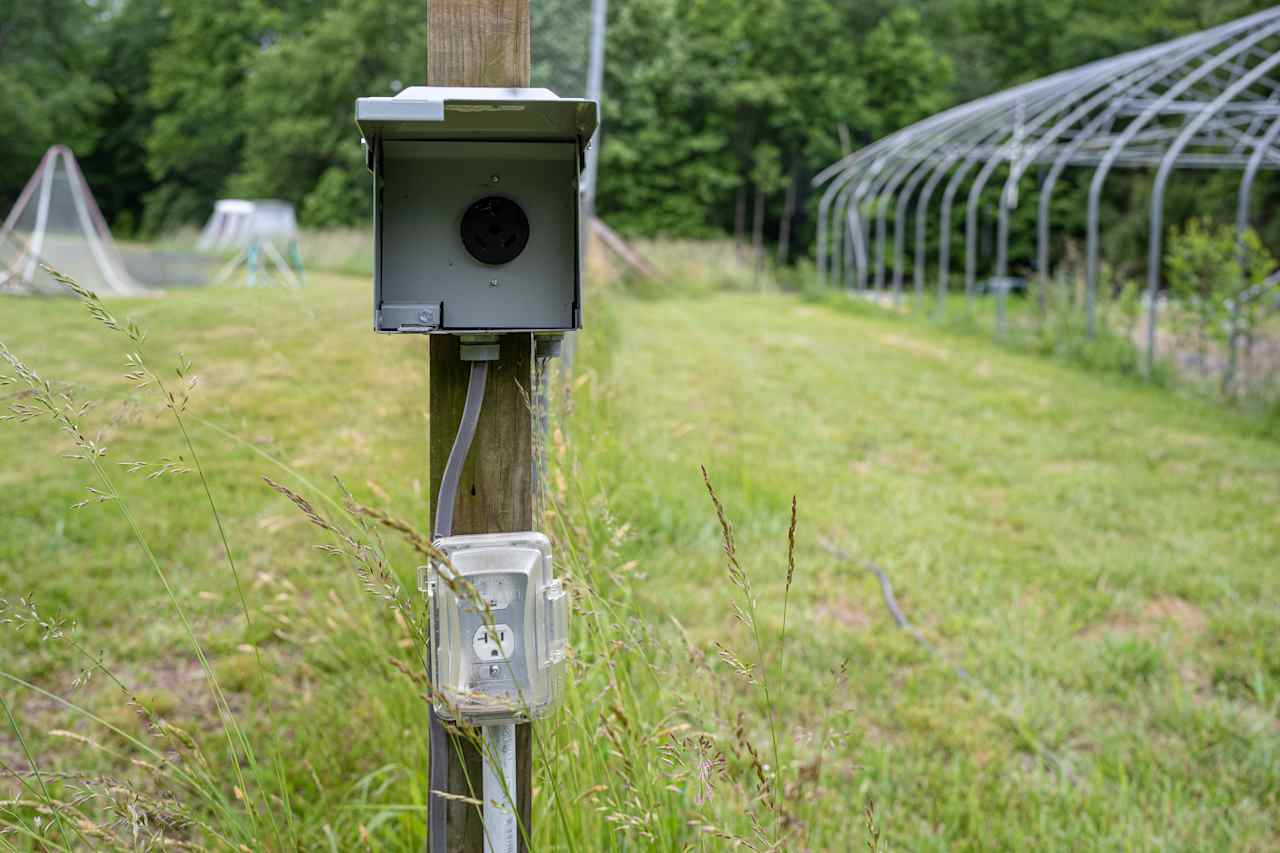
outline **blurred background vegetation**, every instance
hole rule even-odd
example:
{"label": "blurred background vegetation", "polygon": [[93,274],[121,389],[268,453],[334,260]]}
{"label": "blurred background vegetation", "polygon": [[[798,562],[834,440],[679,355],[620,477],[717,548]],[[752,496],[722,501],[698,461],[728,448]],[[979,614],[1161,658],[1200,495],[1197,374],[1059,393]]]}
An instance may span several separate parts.
{"label": "blurred background vegetation", "polygon": [[[783,260],[809,253],[816,199],[808,192],[810,176],[842,154],[940,109],[1046,74],[1204,28],[1270,5],[1260,0],[1160,0],[1136,5],[1087,0],[853,0],[615,0],[610,5],[599,213],[627,236],[701,237],[752,232],[757,193],[767,243],[788,232]],[[0,205],[7,210],[47,146],[58,142],[72,146],[117,237],[149,237],[206,219],[216,197],[275,197],[297,204],[303,226],[361,225],[368,214],[368,186],[352,116],[352,99],[423,82],[426,46],[424,2],[413,0],[0,0],[0,127]],[[533,0],[533,82],[568,96],[584,92],[589,0]],[[1147,181],[1120,179],[1109,184],[1107,254],[1141,259]],[[1194,175],[1175,182],[1168,207],[1177,224],[1213,206],[1229,212],[1235,177]],[[1083,220],[1082,190],[1069,179],[1059,193],[1055,220],[1073,228]],[[1033,256],[1027,229],[1015,229],[1014,267]],[[1275,222],[1264,214],[1258,222],[1263,240],[1275,245]],[[1258,190],[1264,212],[1277,184],[1265,177]]]}

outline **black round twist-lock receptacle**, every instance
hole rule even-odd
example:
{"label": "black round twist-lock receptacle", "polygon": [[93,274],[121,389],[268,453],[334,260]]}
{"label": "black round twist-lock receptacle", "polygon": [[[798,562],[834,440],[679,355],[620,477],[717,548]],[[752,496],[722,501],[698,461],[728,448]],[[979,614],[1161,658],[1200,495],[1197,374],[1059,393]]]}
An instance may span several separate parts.
{"label": "black round twist-lock receptacle", "polygon": [[490,196],[478,200],[468,207],[461,220],[461,239],[466,249],[476,260],[489,265],[502,265],[514,260],[526,247],[530,233],[528,218],[519,204],[509,198],[498,196]]}

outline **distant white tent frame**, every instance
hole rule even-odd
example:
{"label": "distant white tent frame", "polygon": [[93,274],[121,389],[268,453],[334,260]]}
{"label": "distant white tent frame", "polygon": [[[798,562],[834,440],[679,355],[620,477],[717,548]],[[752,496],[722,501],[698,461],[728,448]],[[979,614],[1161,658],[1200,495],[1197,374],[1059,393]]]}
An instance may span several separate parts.
{"label": "distant white tent frame", "polygon": [[255,287],[259,285],[258,271],[264,270],[273,275],[285,286],[299,288],[305,284],[304,273],[296,241],[290,241],[287,258],[279,251],[270,239],[252,238],[222,269],[213,280],[213,284],[220,284],[228,280],[242,267],[246,270],[246,286]]}
{"label": "distant white tent frame", "polygon": [[283,201],[271,200],[221,199],[216,202],[214,211],[201,233],[197,246],[201,251],[220,251],[230,248],[246,248],[253,239],[294,240],[297,236],[297,223],[293,205]]}
{"label": "distant white tent frame", "polygon": [[[304,283],[304,273],[297,241],[297,223],[293,206],[287,202],[276,200],[222,199],[216,202],[214,211],[201,233],[197,246],[199,250],[220,252],[232,248],[239,250],[215,278],[214,283],[226,282],[241,267],[246,268],[246,281],[249,287],[257,286],[259,269],[275,275],[287,287],[301,287]],[[285,244],[284,253],[276,245],[277,241]]]}
{"label": "distant white tent frame", "polygon": [[[44,264],[69,275],[73,270],[60,269],[55,252],[51,253],[46,246],[55,175],[60,159],[66,174],[79,234],[84,237],[101,282],[80,282],[90,289],[116,295],[139,295],[149,292],[129,275],[99,208],[71,150],[64,145],[54,145],[46,151],[0,229],[0,242],[9,242],[17,253],[0,268],[0,290],[30,292],[41,289],[37,284],[37,277]],[[29,238],[25,238],[16,230],[22,215],[33,202],[36,206],[36,218]]]}

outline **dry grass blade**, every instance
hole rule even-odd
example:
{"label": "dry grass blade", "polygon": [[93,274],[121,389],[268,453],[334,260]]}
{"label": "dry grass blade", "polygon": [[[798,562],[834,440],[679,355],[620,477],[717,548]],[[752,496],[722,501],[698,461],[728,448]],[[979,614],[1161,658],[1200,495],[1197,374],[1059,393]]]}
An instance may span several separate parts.
{"label": "dry grass blade", "polygon": [[874,799],[868,798],[865,809],[864,816],[867,835],[866,845],[870,853],[878,853],[880,846],[881,829],[876,819],[875,804]]}
{"label": "dry grass blade", "polygon": [[363,505],[348,496],[345,502],[348,510],[354,515],[365,517],[386,528],[400,533],[415,551],[432,559],[443,560],[446,556],[433,546],[428,538],[410,523],[379,509]]}
{"label": "dry grass blade", "polygon": [[717,642],[715,644],[720,658],[726,662],[735,672],[739,676],[748,684],[755,684],[756,680],[754,676],[752,665],[745,663],[739,658],[729,649]]}
{"label": "dry grass blade", "polygon": [[479,807],[483,807],[485,805],[482,800],[467,796],[434,789],[430,792],[433,797],[443,799],[461,802]]}
{"label": "dry grass blade", "polygon": [[305,498],[283,485],[264,475],[262,479],[272,489],[292,502],[312,524],[346,539],[346,535],[340,530],[318,514],[312,504]]}
{"label": "dry grass blade", "polygon": [[771,795],[771,790],[761,761],[758,752],[747,736],[744,716],[739,712],[737,719],[734,734],[739,745],[746,751],[751,768],[758,782],[762,795],[768,800]]}
{"label": "dry grass blade", "polygon": [[750,597],[750,582],[748,577],[741,567],[737,557],[732,526],[725,514],[723,506],[709,478],[708,472],[705,466],[699,466],[707,490],[714,507],[722,532],[723,549],[728,561],[728,570],[731,581]]}
{"label": "dry grass blade", "polygon": [[786,577],[785,592],[789,592],[795,574],[795,556],[797,521],[797,498],[793,495],[791,503],[791,515],[788,536],[788,569]]}
{"label": "dry grass blade", "polygon": [[[784,843],[784,814],[773,788],[779,783],[783,765],[778,736],[774,701],[771,694],[768,661],[757,615],[757,603],[752,592],[749,577],[738,562],[732,527],[726,516],[721,502],[711,482],[705,466],[700,466],[705,486],[711,499],[722,530],[723,548],[728,561],[730,579],[743,595],[743,607],[734,606],[735,613],[749,631],[759,667],[758,682],[767,712],[775,777],[763,781],[767,789],[763,799],[774,816],[771,847]],[[751,685],[757,683],[754,667],[744,663],[725,647],[716,642],[721,658]],[[785,635],[786,597],[784,594],[784,626],[778,649],[780,658],[785,654]],[[795,503],[793,499],[792,531],[795,525]],[[755,812],[749,812],[747,816],[756,821]],[[763,837],[763,829],[757,826],[758,833]]]}

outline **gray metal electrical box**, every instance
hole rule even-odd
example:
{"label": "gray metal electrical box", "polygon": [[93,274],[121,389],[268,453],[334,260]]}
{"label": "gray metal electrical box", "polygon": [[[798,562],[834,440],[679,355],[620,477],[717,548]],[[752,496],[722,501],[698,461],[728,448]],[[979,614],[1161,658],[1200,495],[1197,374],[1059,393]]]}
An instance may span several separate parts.
{"label": "gray metal electrical box", "polygon": [[597,105],[592,101],[559,98],[549,90],[454,87],[409,87],[394,97],[358,98],[355,118],[363,137],[367,165],[374,177],[374,329],[381,332],[462,333],[493,331],[565,331],[581,328],[579,182],[585,148],[597,125]]}

